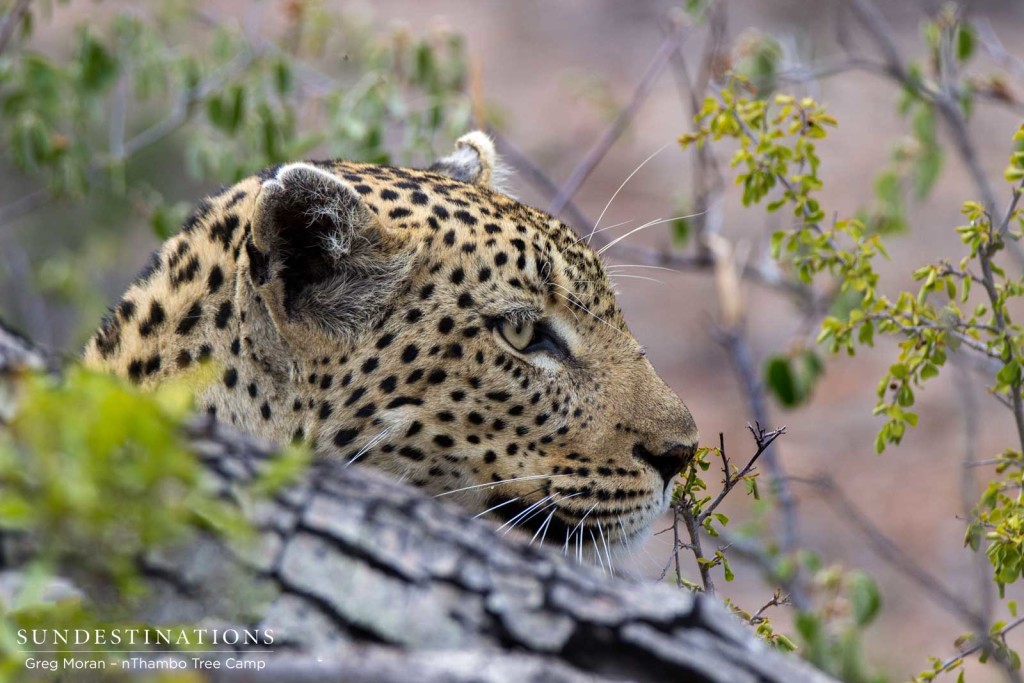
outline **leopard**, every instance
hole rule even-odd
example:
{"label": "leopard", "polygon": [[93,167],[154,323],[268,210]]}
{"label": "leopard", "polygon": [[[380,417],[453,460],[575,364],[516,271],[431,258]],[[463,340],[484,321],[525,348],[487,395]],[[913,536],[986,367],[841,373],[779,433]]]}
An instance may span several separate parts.
{"label": "leopard", "polygon": [[625,322],[602,259],[585,237],[557,217],[518,201],[502,189],[503,164],[489,135],[475,130],[457,139],[454,150],[424,170],[343,160],[293,162],[272,166],[202,200],[177,233],[166,240],[109,312],[84,350],[85,366],[122,377],[145,390],[208,367],[212,377],[195,388],[197,410],[272,443],[304,442],[317,456],[373,468],[524,533],[546,545],[629,548],[644,540],[671,502],[674,478],[693,460],[699,435],[689,408],[661,378]]}

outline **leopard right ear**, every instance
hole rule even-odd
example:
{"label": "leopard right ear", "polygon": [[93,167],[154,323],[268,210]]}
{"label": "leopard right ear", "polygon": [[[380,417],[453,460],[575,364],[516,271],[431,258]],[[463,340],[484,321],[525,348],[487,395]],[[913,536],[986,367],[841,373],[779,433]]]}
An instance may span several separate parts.
{"label": "leopard right ear", "polygon": [[482,131],[477,130],[462,136],[456,141],[454,153],[436,161],[428,169],[432,171],[437,171],[463,182],[480,185],[496,190],[506,174],[506,172],[497,155],[494,143],[490,137]]}
{"label": "leopard right ear", "polygon": [[295,326],[314,326],[329,334],[353,337],[377,320],[401,285],[409,265],[409,257],[400,237],[386,230],[352,187],[328,170],[309,163],[294,163],[282,167],[261,186],[252,220],[251,238],[246,245],[249,280],[262,297],[276,326],[285,333]]}

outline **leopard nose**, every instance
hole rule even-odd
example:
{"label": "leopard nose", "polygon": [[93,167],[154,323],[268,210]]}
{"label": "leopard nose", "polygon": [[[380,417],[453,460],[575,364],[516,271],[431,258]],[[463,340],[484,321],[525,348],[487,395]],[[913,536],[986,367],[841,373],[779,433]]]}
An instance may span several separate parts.
{"label": "leopard nose", "polygon": [[696,445],[689,445],[677,444],[660,454],[654,454],[640,443],[633,446],[633,456],[649,465],[661,476],[666,487],[671,483],[673,479],[691,460],[696,450]]}

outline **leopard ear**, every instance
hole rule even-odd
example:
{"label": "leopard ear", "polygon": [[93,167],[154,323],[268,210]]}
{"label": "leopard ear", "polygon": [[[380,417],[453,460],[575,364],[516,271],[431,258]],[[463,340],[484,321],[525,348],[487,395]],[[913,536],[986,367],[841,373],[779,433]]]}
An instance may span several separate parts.
{"label": "leopard ear", "polygon": [[295,163],[280,167],[273,177],[262,184],[252,219],[251,239],[246,244],[249,280],[263,299],[277,328],[288,328],[294,325],[314,325],[331,334],[354,336],[374,322],[386,308],[408,271],[409,261],[399,237],[387,232],[352,187],[324,168],[305,163]]}
{"label": "leopard ear", "polygon": [[462,136],[456,141],[454,152],[431,165],[429,170],[440,172],[460,181],[484,186],[496,190],[506,174],[505,170],[497,155],[494,143],[488,135],[478,130]]}

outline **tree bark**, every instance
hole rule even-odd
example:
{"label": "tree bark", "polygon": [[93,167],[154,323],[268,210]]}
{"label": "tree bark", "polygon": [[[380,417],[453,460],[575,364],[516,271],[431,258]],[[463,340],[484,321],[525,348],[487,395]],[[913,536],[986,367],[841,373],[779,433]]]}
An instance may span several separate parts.
{"label": "tree bark", "polygon": [[[330,460],[316,461],[297,484],[269,499],[253,500],[243,488],[274,459],[274,449],[212,420],[198,417],[186,427],[188,437],[209,475],[208,481],[221,495],[235,500],[259,533],[248,542],[226,542],[211,535],[146,558],[139,565],[153,590],[139,617],[150,623],[193,623],[205,626],[273,630],[274,643],[223,657],[265,662],[266,669],[216,670],[213,680],[362,681],[580,681],[815,682],[832,680],[798,659],[771,650],[714,600],[660,584],[632,582],[602,575],[595,567],[579,565],[550,550],[495,533],[494,526],[376,472]],[[11,372],[52,367],[46,355],[0,325],[0,396]]]}

